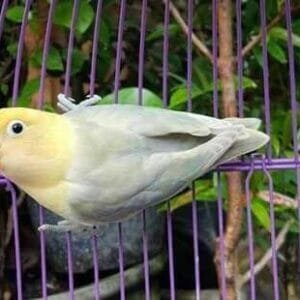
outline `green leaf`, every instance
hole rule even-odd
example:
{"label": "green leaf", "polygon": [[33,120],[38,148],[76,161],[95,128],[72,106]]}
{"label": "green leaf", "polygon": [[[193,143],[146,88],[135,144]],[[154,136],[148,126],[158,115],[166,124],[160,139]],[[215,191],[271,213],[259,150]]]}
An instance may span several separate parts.
{"label": "green leaf", "polygon": [[[157,25],[157,27],[147,36],[146,40],[149,41],[153,41],[158,39],[162,39],[164,34],[164,29],[163,25]],[[169,37],[176,35],[177,33],[181,31],[179,25],[177,24],[170,24],[169,27]]]}
{"label": "green leaf", "polygon": [[22,21],[24,10],[24,6],[14,6],[10,8],[9,8],[6,13],[6,18],[11,21],[17,23],[21,23]]}
{"label": "green leaf", "polygon": [[[84,54],[78,49],[74,48],[72,54],[71,72],[72,75],[76,75],[77,74],[81,71],[84,64],[88,57]],[[63,56],[65,60],[67,57],[67,50],[65,50],[64,52],[63,50]]]}
{"label": "green leaf", "polygon": [[205,189],[207,190],[200,191],[197,195],[197,200],[199,199],[201,201],[216,201],[217,199],[217,192],[215,188],[213,187],[209,188]]}
{"label": "green leaf", "polygon": [[276,172],[272,172],[272,177],[274,185],[274,186],[278,192],[294,197],[297,192],[296,189],[297,182],[297,178],[294,170],[285,170],[285,172],[280,171]]}
{"label": "green leaf", "polygon": [[171,109],[179,105],[187,102],[187,88],[183,87],[179,87],[181,88],[177,88],[171,95],[170,99],[169,108],[171,108]]}
{"label": "green leaf", "polygon": [[[120,90],[119,89],[118,98],[120,104],[131,104],[138,105],[138,88],[134,87],[129,87],[131,88],[124,88]],[[148,106],[159,107],[163,107],[163,104],[161,98],[151,91],[147,89],[143,89],[142,92],[143,105]],[[114,99],[115,95],[116,94],[112,93],[102,98],[100,102],[100,104],[110,104],[114,103]]]}
{"label": "green leaf", "polygon": [[[247,77],[244,76],[242,79],[242,85],[243,89],[253,89],[257,88],[257,84],[251,79]],[[235,88],[237,91],[238,87],[238,78],[236,75],[234,79],[235,83]]]}
{"label": "green leaf", "polygon": [[86,32],[92,23],[94,18],[94,11],[92,7],[88,2],[89,1],[81,1],[80,4],[78,20],[76,28],[79,33],[82,34]]}
{"label": "green leaf", "polygon": [[71,2],[69,1],[60,1],[56,7],[55,13],[53,18],[53,22],[54,24],[68,28],[70,28],[71,21],[72,15],[72,10],[73,6]]}
{"label": "green leaf", "polygon": [[0,89],[3,95],[7,95],[9,88],[9,86],[7,85],[8,84],[2,83],[1,82]]}
{"label": "green leaf", "polygon": [[293,23],[293,31],[295,34],[300,35],[300,19],[296,19],[298,20],[294,20]]}
{"label": "green leaf", "polygon": [[[275,27],[271,29],[269,33],[269,37],[273,38],[274,39],[283,40],[281,41],[287,42],[288,39],[288,35],[287,30],[281,27]],[[294,46],[296,47],[300,47],[300,36],[295,34],[292,34],[292,41]]]}
{"label": "green leaf", "polygon": [[282,134],[282,144],[283,148],[284,148],[288,147],[291,143],[292,139],[292,129],[291,131],[292,125],[292,115],[291,111],[288,111],[286,114],[285,118],[284,119],[282,124],[281,122]]}
{"label": "green leaf", "polygon": [[244,1],[243,6],[244,6],[243,11],[243,27],[245,27],[246,28],[242,30],[246,32],[253,31],[251,32],[255,34],[258,32],[253,32],[255,28],[254,25],[254,24],[258,24],[260,23],[259,14],[259,1]]}
{"label": "green leaf", "polygon": [[[187,89],[185,86],[181,85],[171,94],[169,108],[173,109],[174,108],[187,102],[188,98],[188,94]],[[205,84],[205,88],[200,88],[196,86],[192,87],[191,96],[192,100],[200,96],[208,93],[213,92],[214,86],[213,87],[213,82],[208,82]],[[251,79],[247,77],[243,77],[242,82],[243,89],[253,89],[257,88],[257,86],[255,82]],[[234,81],[235,79],[235,87],[237,90],[238,86],[238,79],[235,75]],[[219,80],[218,83],[218,90],[221,90],[221,85]]]}
{"label": "green leaf", "polygon": [[14,43],[10,43],[7,47],[8,48],[6,48],[10,55],[15,56],[16,56],[17,52],[18,45],[17,42],[12,42]]}
{"label": "green leaf", "polygon": [[[79,12],[78,17],[76,24],[76,29],[79,34],[82,34],[86,32],[89,27],[92,23],[94,18],[94,11],[92,7],[88,2],[89,1],[85,0],[80,2]],[[65,1],[60,1],[56,8],[55,14],[53,20],[54,24],[68,28],[70,28],[71,24],[73,4],[71,1],[63,0]]]}
{"label": "green leaf", "polygon": [[169,72],[170,79],[171,78],[173,78],[180,83],[187,85],[186,84],[186,79],[183,77],[171,72]]}
{"label": "green leaf", "polygon": [[284,227],[288,221],[292,221],[292,222],[289,228],[288,232],[291,234],[299,233],[299,231],[298,218],[295,216],[291,214],[284,214],[289,218],[280,219],[276,219],[276,228],[280,228],[280,229]]}
{"label": "green leaf", "polygon": [[284,6],[285,0],[277,0],[277,11],[278,13],[281,7],[282,9],[283,4]]}
{"label": "green leaf", "polygon": [[[187,88],[185,87],[180,87],[173,92],[170,98],[170,101],[169,108],[173,109],[174,108],[179,105],[186,103],[188,99],[188,95]],[[195,99],[194,98],[204,94],[208,91],[200,90],[199,88],[195,87],[193,87],[191,93],[191,99]]]}
{"label": "green leaf", "polygon": [[254,172],[251,179],[250,186],[252,191],[255,192],[256,192],[263,189],[265,186],[265,178],[263,173],[261,172]]}
{"label": "green leaf", "polygon": [[[216,201],[217,198],[217,194],[216,189],[213,185],[213,180],[202,179],[201,180],[197,180],[195,183],[195,198],[199,201]],[[193,197],[192,190],[190,189],[185,192],[181,193],[170,200],[170,207],[171,211],[173,211],[191,202],[192,202]],[[159,207],[158,211],[160,212],[165,211],[168,209],[168,203],[164,203]]]}
{"label": "green leaf", "polygon": [[105,76],[107,76],[107,72],[110,70],[112,62],[112,60],[114,56],[114,54],[109,44],[108,47],[104,46],[103,45],[100,49],[100,53],[98,54],[97,61],[98,61],[97,66],[97,78],[105,81]]}
{"label": "green leaf", "polygon": [[206,59],[202,57],[198,57],[193,60],[193,82],[197,87],[201,89],[206,90],[213,87],[212,67],[209,61]]}
{"label": "green leaf", "polygon": [[283,64],[287,63],[287,59],[285,51],[282,49],[280,45],[276,43],[273,39],[269,39],[268,44],[268,51],[273,58],[279,62]]}
{"label": "green leaf", "polygon": [[52,47],[50,47],[48,56],[47,61],[47,69],[55,71],[55,70],[59,71],[63,71],[64,69],[64,68],[61,56],[59,52],[56,48]]}
{"label": "green leaf", "polygon": [[267,206],[263,201],[258,198],[253,198],[251,202],[251,210],[254,215],[259,222],[265,229],[269,230],[270,228],[270,221],[269,210]]}
{"label": "green leaf", "polygon": [[253,49],[253,53],[256,60],[259,65],[263,68],[263,64],[264,66],[263,62],[262,49],[258,47],[256,47]]}
{"label": "green leaf", "polygon": [[279,12],[278,9],[278,5],[277,7],[278,1],[279,0],[269,0],[267,1],[266,2],[266,8],[267,16],[271,18],[274,18],[277,13]]}
{"label": "green leaf", "polygon": [[279,156],[281,147],[280,146],[280,142],[278,138],[278,136],[274,135],[272,135],[271,140],[272,149],[273,149],[275,156]]}
{"label": "green leaf", "polygon": [[29,107],[31,102],[31,98],[33,94],[34,94],[38,91],[40,83],[40,78],[36,78],[27,82],[26,83],[22,89],[17,101],[18,106],[25,107]]}
{"label": "green leaf", "polygon": [[103,19],[102,20],[100,26],[100,35],[99,42],[103,44],[105,47],[109,46],[110,42],[112,29],[110,28],[108,23]]}
{"label": "green leaf", "polygon": [[50,104],[49,103],[45,103],[43,107],[43,111],[44,110],[48,112],[56,112],[55,108]]}
{"label": "green leaf", "polygon": [[[61,56],[59,52],[56,48],[52,47],[50,47],[47,59],[47,69],[53,71],[62,71],[65,69],[64,68]],[[31,57],[30,60],[33,65],[37,67],[41,67],[42,63],[42,60],[43,50],[40,48],[36,50]]]}

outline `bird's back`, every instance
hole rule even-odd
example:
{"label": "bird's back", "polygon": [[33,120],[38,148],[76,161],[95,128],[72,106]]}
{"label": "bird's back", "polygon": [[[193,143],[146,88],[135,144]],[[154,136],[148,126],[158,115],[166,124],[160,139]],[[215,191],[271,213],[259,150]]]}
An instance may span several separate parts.
{"label": "bird's back", "polygon": [[65,114],[75,128],[78,140],[78,146],[75,152],[75,162],[67,178],[72,187],[71,201],[72,208],[82,222],[96,222],[119,221],[128,217],[144,208],[158,203],[171,197],[182,190],[192,181],[210,170],[218,164],[248,152],[253,151],[265,144],[268,140],[267,136],[262,133],[239,124],[251,124],[255,123],[245,119],[240,122],[236,119],[228,120],[222,120],[200,115],[154,108],[126,105],[99,105],[69,112]]}

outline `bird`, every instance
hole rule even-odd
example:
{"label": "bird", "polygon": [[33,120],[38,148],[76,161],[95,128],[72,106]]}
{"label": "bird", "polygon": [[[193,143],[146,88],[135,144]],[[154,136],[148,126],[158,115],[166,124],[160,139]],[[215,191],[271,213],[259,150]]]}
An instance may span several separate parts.
{"label": "bird", "polygon": [[193,181],[222,164],[247,153],[254,151],[268,143],[269,137],[258,129],[261,120],[254,118],[229,118],[221,119],[189,112],[175,111],[163,108],[141,106],[137,105],[113,104],[93,105],[100,99],[96,96],[77,105],[60,93],[58,105],[65,113],[47,112],[31,108],[13,107],[0,109],[0,173],[14,183],[41,205],[64,219],[56,224],[43,224],[38,230],[64,231],[82,227],[93,227],[104,223],[119,222],[126,220],[145,209],[168,200],[191,185]]}

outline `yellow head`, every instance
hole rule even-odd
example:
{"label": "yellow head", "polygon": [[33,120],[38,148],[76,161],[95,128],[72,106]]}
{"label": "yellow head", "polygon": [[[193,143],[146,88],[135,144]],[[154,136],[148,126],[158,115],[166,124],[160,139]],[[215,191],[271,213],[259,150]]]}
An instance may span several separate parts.
{"label": "yellow head", "polygon": [[29,186],[42,186],[47,187],[55,184],[64,176],[72,158],[71,152],[72,148],[72,130],[66,118],[62,115],[24,108],[6,108],[0,110],[0,172],[18,185],[23,188]]}

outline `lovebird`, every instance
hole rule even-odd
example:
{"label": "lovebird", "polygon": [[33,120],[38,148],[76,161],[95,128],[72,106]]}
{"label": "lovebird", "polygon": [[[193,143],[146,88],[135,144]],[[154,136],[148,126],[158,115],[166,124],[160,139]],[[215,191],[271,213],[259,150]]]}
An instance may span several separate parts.
{"label": "lovebird", "polygon": [[261,120],[253,118],[240,119],[236,118],[220,119],[193,113],[174,111],[165,109],[132,105],[92,105],[96,99],[90,99],[76,105],[63,95],[59,95],[59,105],[66,113],[60,114],[27,108],[0,108],[0,172],[43,206],[66,219],[56,225],[44,224],[38,229],[43,230],[67,230],[81,226],[93,226],[108,222],[117,222],[127,219],[147,208],[158,204],[171,198],[189,186],[193,181],[217,166],[239,156],[255,150],[266,144],[270,140],[267,135],[257,130]]}

